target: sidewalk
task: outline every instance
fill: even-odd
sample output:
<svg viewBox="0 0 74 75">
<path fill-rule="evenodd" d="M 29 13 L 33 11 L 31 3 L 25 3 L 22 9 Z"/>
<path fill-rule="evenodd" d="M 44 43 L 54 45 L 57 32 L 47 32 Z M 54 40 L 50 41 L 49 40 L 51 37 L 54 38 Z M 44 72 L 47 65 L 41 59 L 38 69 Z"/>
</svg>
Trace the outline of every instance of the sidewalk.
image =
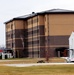
<svg viewBox="0 0 74 75">
<path fill-rule="evenodd" d="M 48 65 L 74 65 L 74 63 L 34 63 L 30 64 L 4 64 L 4 66 L 8 66 L 17 67 L 26 67 L 35 66 Z"/>
</svg>

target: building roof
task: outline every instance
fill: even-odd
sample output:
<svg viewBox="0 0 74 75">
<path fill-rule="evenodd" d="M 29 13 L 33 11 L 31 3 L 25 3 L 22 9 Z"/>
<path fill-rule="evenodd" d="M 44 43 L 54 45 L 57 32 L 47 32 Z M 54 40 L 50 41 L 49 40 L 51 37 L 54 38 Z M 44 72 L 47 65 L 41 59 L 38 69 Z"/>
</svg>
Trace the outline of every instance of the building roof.
<svg viewBox="0 0 74 75">
<path fill-rule="evenodd" d="M 73 12 L 74 14 L 74 11 L 70 10 L 62 9 L 53 9 L 49 10 L 41 12 L 39 13 L 69 13 Z"/>
<path fill-rule="evenodd" d="M 32 14 L 25 15 L 17 17 L 14 18 L 6 22 L 5 23 L 5 24 L 14 20 L 22 20 L 27 19 L 33 17 L 37 15 L 48 14 L 74 14 L 74 11 L 70 10 L 60 9 L 53 9 L 45 11 L 34 13 L 36 12 L 32 12 Z"/>
</svg>

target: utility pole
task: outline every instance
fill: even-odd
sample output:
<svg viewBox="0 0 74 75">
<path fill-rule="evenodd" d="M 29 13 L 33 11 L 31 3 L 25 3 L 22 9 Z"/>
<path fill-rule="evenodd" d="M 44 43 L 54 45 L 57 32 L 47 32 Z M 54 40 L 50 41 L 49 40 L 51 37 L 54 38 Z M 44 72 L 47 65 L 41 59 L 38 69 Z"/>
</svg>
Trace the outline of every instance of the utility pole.
<svg viewBox="0 0 74 75">
<path fill-rule="evenodd" d="M 46 41 L 47 44 L 46 47 L 47 45 L 46 50 L 46 61 L 49 62 L 49 16 L 47 14 L 47 28 L 48 26 L 47 33 L 48 33 Z"/>
<path fill-rule="evenodd" d="M 49 62 L 49 35 L 47 38 L 47 42 L 46 53 L 46 61 Z"/>
</svg>

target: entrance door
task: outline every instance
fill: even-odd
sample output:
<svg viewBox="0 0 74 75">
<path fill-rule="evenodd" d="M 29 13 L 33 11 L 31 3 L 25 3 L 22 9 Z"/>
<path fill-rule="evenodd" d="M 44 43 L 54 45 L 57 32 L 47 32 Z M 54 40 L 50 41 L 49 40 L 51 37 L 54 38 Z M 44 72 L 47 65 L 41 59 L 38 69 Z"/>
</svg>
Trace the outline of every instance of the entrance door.
<svg viewBox="0 0 74 75">
<path fill-rule="evenodd" d="M 20 51 L 16 50 L 16 58 L 19 58 L 19 52 Z"/>
</svg>

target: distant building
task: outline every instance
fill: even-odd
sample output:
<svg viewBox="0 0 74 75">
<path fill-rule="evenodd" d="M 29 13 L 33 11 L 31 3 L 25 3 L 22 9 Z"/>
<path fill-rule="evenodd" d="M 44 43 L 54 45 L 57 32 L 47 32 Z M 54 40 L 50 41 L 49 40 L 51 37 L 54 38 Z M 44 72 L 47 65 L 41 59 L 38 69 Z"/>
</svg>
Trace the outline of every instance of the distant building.
<svg viewBox="0 0 74 75">
<path fill-rule="evenodd" d="M 59 9 L 51 9 L 53 10 L 49 10 L 41 12 L 36 13 L 34 12 L 31 14 L 26 15 L 14 18 L 6 22 L 5 21 L 6 31 L 6 47 L 9 48 L 13 49 L 14 51 L 14 56 L 17 57 L 29 57 L 33 58 L 35 57 L 39 58 L 40 57 L 45 57 L 47 53 L 49 57 L 62 56 L 67 56 L 66 51 L 63 51 L 68 48 L 68 39 L 73 29 L 74 31 L 74 11 Z"/>
<path fill-rule="evenodd" d="M 0 49 L 0 59 L 4 59 L 13 58 L 14 57 L 13 52 L 12 50 L 8 49 Z"/>
</svg>

